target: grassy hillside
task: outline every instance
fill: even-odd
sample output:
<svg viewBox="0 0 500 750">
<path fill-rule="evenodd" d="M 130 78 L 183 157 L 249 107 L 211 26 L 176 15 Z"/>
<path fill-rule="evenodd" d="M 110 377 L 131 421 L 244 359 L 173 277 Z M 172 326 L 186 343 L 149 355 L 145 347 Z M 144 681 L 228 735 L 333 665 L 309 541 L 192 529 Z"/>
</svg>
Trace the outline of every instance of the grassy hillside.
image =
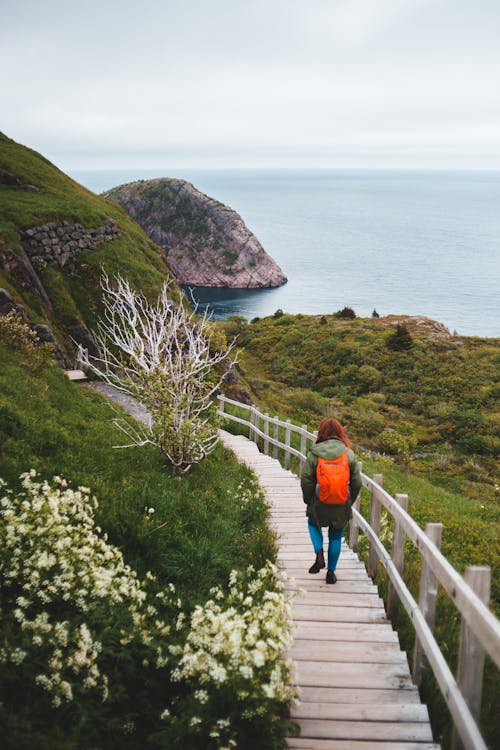
<svg viewBox="0 0 500 750">
<path fill-rule="evenodd" d="M 61 343 L 65 344 L 69 327 L 80 322 L 92 326 L 99 303 L 99 279 L 102 267 L 111 274 L 121 274 L 140 287 L 148 295 L 157 293 L 168 271 L 162 252 L 145 234 L 141 228 L 117 205 L 95 195 L 68 177 L 41 155 L 17 143 L 0 133 L 0 169 L 15 177 L 19 184 L 6 184 L 0 178 L 0 286 L 12 294 L 14 301 L 24 306 L 30 320 L 37 323 L 48 323 Z M 121 239 L 107 241 L 92 251 L 82 253 L 68 269 L 54 265 L 35 269 L 52 305 L 51 310 L 32 287 L 21 282 L 15 271 L 9 270 L 9 264 L 1 260 L 7 247 L 20 256 L 24 255 L 19 231 L 54 221 L 77 223 L 89 228 L 102 225 L 108 218 L 115 221 L 122 235 Z M 37 191 L 23 190 L 23 184 L 35 186 Z"/>
<path fill-rule="evenodd" d="M 279 409 L 312 426 L 325 413 L 334 413 L 347 424 L 351 435 L 358 444 L 393 457 L 404 467 L 419 472 L 471 497 L 491 502 L 498 496 L 496 471 L 500 444 L 499 376 L 500 340 L 451 336 L 438 324 L 426 320 L 406 319 L 405 327 L 409 335 L 402 349 L 394 348 L 397 318 L 343 320 L 332 316 L 277 315 L 245 325 L 239 318 L 225 324 L 228 333 L 238 333 L 238 344 L 242 347 L 241 367 L 256 400 L 273 410 Z"/>
<path fill-rule="evenodd" d="M 157 450 L 151 447 L 123 450 L 112 449 L 124 437 L 111 423 L 117 412 L 95 391 L 71 383 L 44 350 L 11 331 L 12 325 L 0 317 L 0 476 L 15 493 L 20 490 L 19 474 L 34 468 L 49 483 L 54 475 L 65 477 L 70 487 L 87 486 L 100 502 L 95 516 L 99 528 L 141 578 L 149 569 L 158 578 L 149 585 L 153 592 L 168 592 L 172 582 L 182 602 L 182 620 L 170 614 L 168 639 L 163 635 L 158 646 L 168 650 L 168 644 L 185 637 L 192 608 L 214 596 L 211 586 L 219 586 L 227 593 L 229 574 L 232 569 L 242 571 L 251 563 L 257 570 L 275 557 L 274 539 L 267 526 L 268 508 L 248 469 L 237 463 L 232 454 L 221 447 L 188 475 L 174 476 Z M 12 620 L 11 589 L 3 577 L 9 562 L 0 553 L 0 634 L 4 644 L 14 641 L 31 656 L 10 663 L 0 648 L 1 689 L 0 706 L 0 733 L 4 747 L 19 750 L 32 747 L 61 749 L 80 747 L 138 748 L 165 746 L 208 747 L 209 726 L 193 734 L 190 716 L 212 712 L 206 722 L 242 710 L 234 700 L 234 682 L 226 681 L 230 696 L 207 687 L 209 698 L 205 708 L 193 696 L 200 683 L 195 679 L 192 686 L 169 680 L 172 667 L 148 668 L 148 635 L 143 645 L 120 645 L 121 605 L 99 604 L 98 614 L 74 612 L 74 600 L 44 605 L 51 618 L 93 623 L 104 646 L 101 658 L 109 678 L 109 699 L 94 698 L 91 690 L 78 690 L 79 676 L 69 669 L 67 679 L 73 686 L 73 700 L 58 707 L 38 684 L 36 675 L 44 669 L 42 646 L 38 657 L 30 644 L 30 633 Z M 231 719 L 231 731 L 235 731 L 243 747 L 252 747 L 256 736 L 261 747 L 279 747 L 276 714 L 268 708 L 255 720 Z M 20 560 L 25 563 L 38 537 L 50 531 L 46 523 L 36 527 Z M 180 720 L 165 725 L 159 716 L 167 705 L 176 705 Z M 40 580 L 53 574 L 55 586 L 66 568 L 49 573 L 46 568 Z M 13 520 L 8 520 L 6 533 L 22 532 Z M 251 685 L 257 686 L 270 677 L 255 673 Z M 19 588 L 13 595 L 19 606 L 35 607 L 19 597 Z M 90 541 L 81 552 L 88 557 Z M 273 581 L 266 581 L 266 590 L 273 589 Z M 36 564 L 50 566 L 38 556 Z M 70 530 L 64 528 L 63 544 Z M 0 498 L 6 490 L 0 486 Z"/>
</svg>

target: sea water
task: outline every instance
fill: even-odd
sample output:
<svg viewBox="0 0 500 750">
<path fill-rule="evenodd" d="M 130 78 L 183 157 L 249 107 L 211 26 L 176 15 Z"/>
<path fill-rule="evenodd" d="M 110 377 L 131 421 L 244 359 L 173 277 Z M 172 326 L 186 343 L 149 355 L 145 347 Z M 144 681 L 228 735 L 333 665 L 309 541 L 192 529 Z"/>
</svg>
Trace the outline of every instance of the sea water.
<svg viewBox="0 0 500 750">
<path fill-rule="evenodd" d="M 498 292 L 500 272 L 500 172 L 456 172 L 341 170 L 178 170 L 169 174 L 165 170 L 75 171 L 70 175 L 95 193 L 137 179 L 165 176 L 187 179 L 203 192 L 235 209 L 288 277 L 288 284 L 276 289 L 246 290 L 192 288 L 194 297 L 218 319 L 237 314 L 249 319 L 273 314 L 278 308 L 290 313 L 329 314 L 349 305 L 360 316 L 396 314 L 422 315 L 437 320 L 462 335 L 500 336 L 500 309 Z"/>
</svg>

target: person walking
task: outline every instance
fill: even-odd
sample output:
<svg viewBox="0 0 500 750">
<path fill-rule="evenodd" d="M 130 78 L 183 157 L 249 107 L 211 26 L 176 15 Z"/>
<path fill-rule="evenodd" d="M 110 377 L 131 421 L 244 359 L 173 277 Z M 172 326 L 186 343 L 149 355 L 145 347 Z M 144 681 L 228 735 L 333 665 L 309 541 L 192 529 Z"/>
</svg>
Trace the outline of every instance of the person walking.
<svg viewBox="0 0 500 750">
<path fill-rule="evenodd" d="M 316 556 L 315 562 L 309 569 L 309 573 L 315 574 L 326 567 L 323 549 L 323 527 L 328 527 L 329 546 L 328 550 L 326 582 L 333 585 L 337 580 L 335 571 L 340 554 L 343 531 L 351 515 L 351 506 L 359 493 L 362 485 L 359 467 L 348 437 L 339 421 L 332 418 L 324 418 L 319 425 L 316 442 L 309 451 L 301 474 L 301 484 L 303 499 L 307 506 L 306 512 L 309 533 Z"/>
</svg>

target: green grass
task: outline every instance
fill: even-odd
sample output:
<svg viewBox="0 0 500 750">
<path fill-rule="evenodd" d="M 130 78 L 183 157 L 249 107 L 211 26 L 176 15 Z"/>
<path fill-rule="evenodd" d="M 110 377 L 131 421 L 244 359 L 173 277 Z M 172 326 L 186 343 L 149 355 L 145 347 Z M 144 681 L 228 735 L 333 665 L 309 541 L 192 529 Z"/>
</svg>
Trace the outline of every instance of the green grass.
<svg viewBox="0 0 500 750">
<path fill-rule="evenodd" d="M 120 549 L 126 561 L 142 578 L 149 569 L 157 578 L 156 585 L 161 591 L 173 582 L 187 619 L 195 605 L 206 603 L 213 585 L 227 589 L 231 569 L 261 568 L 276 555 L 275 537 L 268 527 L 269 508 L 250 471 L 236 461 L 233 454 L 219 445 L 213 453 L 186 475 L 173 475 L 169 465 L 154 447 L 119 449 L 111 447 L 123 442 L 123 435 L 112 423 L 120 409 L 87 387 L 70 382 L 44 351 L 22 340 L 4 323 L 0 328 L 0 476 L 13 490 L 19 490 L 19 475 L 33 467 L 49 483 L 54 474 L 65 477 L 71 487 L 88 486 L 100 502 L 95 518 L 111 543 Z M 162 672 L 140 669 L 142 655 L 119 646 L 116 632 L 118 654 L 109 679 L 116 688 L 111 706 L 98 700 L 87 715 L 80 715 L 81 704 L 71 704 L 55 710 L 32 682 L 21 683 L 9 667 L 9 692 L 0 703 L 0 732 L 7 750 L 26 750 L 35 744 L 42 750 L 68 750 L 86 745 L 78 726 L 92 725 L 93 743 L 105 738 L 106 747 L 134 750 L 157 746 L 156 739 L 163 730 L 159 715 L 173 695 L 188 712 L 197 710 L 188 688 L 169 681 Z M 254 747 L 253 740 L 268 750 L 279 748 L 281 730 L 274 720 L 272 730 L 263 718 L 258 730 L 242 721 L 242 748 Z M 134 733 L 125 735 L 119 717 L 128 713 L 134 716 L 139 712 Z M 113 612 L 109 611 L 109 629 L 117 628 Z M 25 664 L 27 674 L 36 674 L 36 664 Z M 186 747 L 202 749 L 195 736 Z"/>
<path fill-rule="evenodd" d="M 47 222 L 64 220 L 92 227 L 100 225 L 107 219 L 114 219 L 122 235 L 121 239 L 105 242 L 94 250 L 80 254 L 72 266 L 63 270 L 56 266 L 36 269 L 51 302 L 52 309 L 46 307 L 34 291 L 19 282 L 15 274 L 0 269 L 0 286 L 7 289 L 18 303 L 23 305 L 29 318 L 36 322 L 46 322 L 51 326 L 60 342 L 71 353 L 72 345 L 68 338 L 67 327 L 83 321 L 87 326 L 95 325 L 97 315 L 102 311 L 99 280 L 102 268 L 111 276 L 119 273 L 150 298 L 156 297 L 169 270 L 161 250 L 149 239 L 141 228 L 116 204 L 92 193 L 71 179 L 39 154 L 17 143 L 0 133 L 0 167 L 18 176 L 25 182 L 39 187 L 39 192 L 26 192 L 16 187 L 0 185 L 0 254 L 7 246 L 22 256 L 20 231 Z"/>
<path fill-rule="evenodd" d="M 191 603 L 203 599 L 212 585 L 225 581 L 231 568 L 240 569 L 251 563 L 259 567 L 274 554 L 273 538 L 267 527 L 267 507 L 248 470 L 236 462 L 232 453 L 219 446 L 213 455 L 182 477 L 173 476 L 168 464 L 153 447 L 113 449 L 112 445 L 121 444 L 123 436 L 112 424 L 116 408 L 90 389 L 71 383 L 57 367 L 47 362 L 38 365 L 18 352 L 2 346 L 0 350 L 0 476 L 14 487 L 21 472 L 34 468 L 46 479 L 61 474 L 73 485 L 88 485 L 99 500 L 99 521 L 114 543 L 121 547 L 128 562 L 140 572 L 151 569 L 159 575 L 162 582 L 174 581 Z M 241 502 L 241 484 L 252 489 L 250 502 Z M 144 508 L 154 508 L 154 514 L 145 513 Z"/>
</svg>

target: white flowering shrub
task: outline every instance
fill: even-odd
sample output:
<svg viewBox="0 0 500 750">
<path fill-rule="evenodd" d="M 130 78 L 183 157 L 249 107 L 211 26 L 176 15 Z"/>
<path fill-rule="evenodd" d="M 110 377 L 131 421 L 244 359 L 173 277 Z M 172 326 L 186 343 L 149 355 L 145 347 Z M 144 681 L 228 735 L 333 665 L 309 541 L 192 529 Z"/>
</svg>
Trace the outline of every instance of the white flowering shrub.
<svg viewBox="0 0 500 750">
<path fill-rule="evenodd" d="M 161 616 L 158 609 L 177 611 L 172 592 L 155 596 L 148 590 L 154 579 L 149 573 L 143 582 L 124 561 L 121 551 L 111 544 L 93 519 L 97 503 L 87 488 L 69 489 L 64 479 L 55 476 L 51 484 L 38 481 L 34 470 L 21 476 L 23 491 L 15 494 L 7 489 L 0 501 L 0 571 L 3 643 L 0 649 L 0 668 L 7 683 L 16 684 L 16 678 L 9 666 L 21 671 L 26 689 L 40 688 L 55 709 L 90 694 L 90 703 L 116 702 L 127 678 L 119 664 L 128 661 L 135 668 L 151 661 L 164 668 L 167 664 L 170 626 Z M 116 681 L 117 664 L 121 684 L 112 686 L 108 673 L 112 672 Z M 43 695 L 38 694 L 37 702 L 44 703 Z M 125 660 L 125 646 L 129 650 Z"/>
<path fill-rule="evenodd" d="M 93 518 L 97 503 L 86 487 L 69 488 L 64 479 L 55 476 L 51 483 L 39 480 L 34 470 L 21 476 L 21 492 L 12 492 L 0 479 L 0 638 L 0 736 L 6 739 L 5 748 L 31 748 L 35 735 L 39 749 L 78 746 L 84 736 L 88 747 L 124 748 L 171 747 L 201 748 L 250 747 L 257 736 L 261 748 L 281 747 L 285 715 L 295 693 L 290 685 L 289 665 L 282 656 L 290 644 L 290 605 L 277 570 L 271 563 L 260 570 L 232 571 L 227 592 L 220 587 L 212 588 L 209 601 L 186 614 L 172 584 L 163 592 L 150 572 L 142 580 L 124 561 L 121 551 L 110 543 Z M 155 508 L 144 507 L 145 522 L 150 523 Z"/>
<path fill-rule="evenodd" d="M 162 715 L 173 727 L 178 726 L 177 739 L 182 738 L 186 713 L 189 717 L 190 734 L 199 736 L 199 747 L 208 748 L 246 747 L 245 737 L 251 747 L 253 738 L 260 735 L 259 723 L 266 727 L 269 745 L 258 745 L 272 747 L 283 732 L 283 718 L 289 705 L 296 696 L 290 682 L 290 663 L 283 658 L 283 653 L 291 644 L 291 602 L 284 592 L 284 579 L 273 564 L 269 563 L 257 572 L 251 566 L 243 573 L 231 572 L 229 592 L 216 587 L 210 591 L 211 597 L 203 606 L 196 606 L 190 617 L 188 630 L 183 646 L 171 646 L 171 652 L 179 657 L 178 666 L 172 673 L 172 680 L 189 687 L 189 711 L 181 710 L 182 699 L 175 701 Z"/>
</svg>

